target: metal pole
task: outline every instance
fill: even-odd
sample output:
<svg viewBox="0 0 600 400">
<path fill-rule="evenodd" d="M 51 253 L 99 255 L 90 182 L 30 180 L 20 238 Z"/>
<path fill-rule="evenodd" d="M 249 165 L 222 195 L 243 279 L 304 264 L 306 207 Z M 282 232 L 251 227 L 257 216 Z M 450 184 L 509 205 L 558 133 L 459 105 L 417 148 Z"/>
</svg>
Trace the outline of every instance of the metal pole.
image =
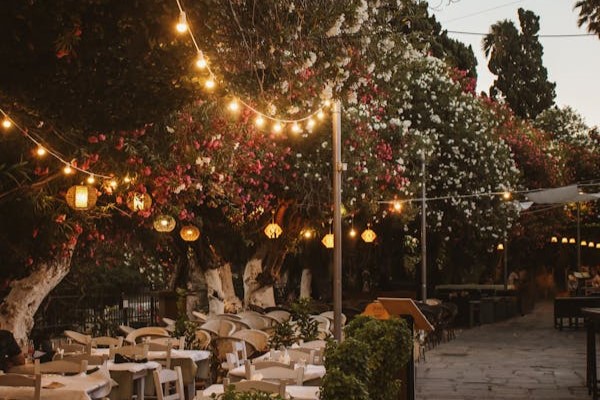
<svg viewBox="0 0 600 400">
<path fill-rule="evenodd" d="M 341 323 L 342 303 L 342 244 L 341 221 L 341 174 L 343 168 L 341 158 L 341 105 L 339 101 L 334 101 L 332 111 L 333 138 L 332 142 L 333 152 L 333 231 L 334 235 L 333 280 L 334 325 L 334 337 L 337 341 L 341 341 L 342 335 Z"/>
<path fill-rule="evenodd" d="M 508 290 L 508 243 L 507 232 L 505 232 L 504 239 L 504 252 L 503 257 L 504 255 L 504 290 Z"/>
<path fill-rule="evenodd" d="M 576 244 L 577 248 L 577 271 L 581 271 L 581 242 L 580 221 L 580 202 L 577 202 L 577 240 Z"/>
<path fill-rule="evenodd" d="M 422 208 L 421 213 L 421 300 L 424 301 L 427 299 L 427 273 L 426 242 L 426 231 L 427 227 L 426 222 L 426 171 L 425 150 L 423 148 L 422 153 L 422 200 L 421 204 Z"/>
</svg>

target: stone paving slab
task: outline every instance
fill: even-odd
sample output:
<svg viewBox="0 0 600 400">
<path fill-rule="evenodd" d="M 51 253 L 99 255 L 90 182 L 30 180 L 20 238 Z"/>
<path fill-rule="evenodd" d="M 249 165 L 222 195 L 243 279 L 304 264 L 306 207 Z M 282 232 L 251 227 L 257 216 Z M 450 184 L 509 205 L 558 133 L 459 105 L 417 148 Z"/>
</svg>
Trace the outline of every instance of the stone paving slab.
<svg viewBox="0 0 600 400">
<path fill-rule="evenodd" d="M 416 366 L 416 399 L 421 400 L 479 400 L 483 399 L 498 400 L 538 399 L 551 400 L 580 400 L 591 399 L 585 386 L 585 331 L 581 327 L 578 331 L 556 330 L 553 326 L 553 303 L 545 302 L 536 305 L 533 313 L 504 321 L 457 332 L 456 339 L 426 352 L 426 361 L 420 361 Z"/>
</svg>

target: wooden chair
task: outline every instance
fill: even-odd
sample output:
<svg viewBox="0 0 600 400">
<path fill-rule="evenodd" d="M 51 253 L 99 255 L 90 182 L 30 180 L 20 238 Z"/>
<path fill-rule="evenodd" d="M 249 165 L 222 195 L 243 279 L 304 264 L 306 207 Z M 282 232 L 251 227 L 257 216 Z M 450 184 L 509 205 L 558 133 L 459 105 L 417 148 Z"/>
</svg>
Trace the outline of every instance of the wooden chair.
<svg viewBox="0 0 600 400">
<path fill-rule="evenodd" d="M 173 370 L 169 369 L 154 370 L 153 372 L 156 394 L 158 400 L 185 400 L 181 367 L 177 366 Z"/>
<path fill-rule="evenodd" d="M 219 337 L 212 340 L 212 345 L 214 350 L 214 354 L 218 362 L 220 362 L 222 366 L 226 366 L 227 360 L 227 354 L 232 353 L 236 354 L 238 360 L 246 360 L 247 358 L 246 347 L 244 341 L 240 339 L 232 337 Z"/>
<path fill-rule="evenodd" d="M 195 333 L 195 341 L 202 350 L 206 350 L 209 346 L 211 342 L 211 338 L 210 334 L 206 331 L 198 329 Z"/>
<path fill-rule="evenodd" d="M 38 372 L 34 376 L 8 373 L 9 374 L 0 374 L 0 386 L 21 387 L 33 387 L 34 392 L 33 395 L 32 400 L 41 400 L 41 376 Z"/>
<path fill-rule="evenodd" d="M 109 358 L 114 360 L 115 355 L 118 354 L 131 358 L 138 359 L 148 358 L 148 350 L 149 346 L 146 344 L 137 344 L 139 345 L 125 346 L 118 348 L 111 348 L 109 351 Z"/>
<path fill-rule="evenodd" d="M 220 337 L 228 337 L 232 335 L 236 330 L 236 325 L 232 321 L 225 319 L 213 319 L 206 322 L 199 327 L 199 329 L 205 330 L 213 336 Z"/>
<path fill-rule="evenodd" d="M 284 398 L 286 393 L 286 386 L 285 382 L 281 382 L 277 383 L 262 381 L 253 381 L 249 380 L 232 383 L 226 377 L 223 381 L 224 390 L 225 389 L 230 386 L 233 386 L 235 392 L 261 392 L 277 394 Z"/>
<path fill-rule="evenodd" d="M 269 335 L 261 330 L 251 329 L 247 329 L 245 330 L 241 330 L 233 333 L 232 337 L 238 338 L 244 340 L 248 345 L 246 350 L 248 355 L 252 356 L 254 352 L 264 352 L 268 350 L 269 346 Z"/>
<path fill-rule="evenodd" d="M 247 324 L 250 329 L 254 329 L 259 330 L 265 329 L 270 326 L 270 321 L 265 320 L 264 318 L 259 315 L 246 315 L 240 320 L 242 321 L 246 324 Z"/>
<path fill-rule="evenodd" d="M 119 329 L 123 334 L 127 335 L 135 330 L 134 328 L 124 325 L 119 325 Z"/>
<path fill-rule="evenodd" d="M 208 316 L 205 314 L 198 311 L 192 311 L 192 315 L 196 318 L 196 321 L 203 323 L 207 321 L 208 320 Z"/>
<path fill-rule="evenodd" d="M 123 344 L 124 338 L 123 336 L 119 336 L 115 338 L 107 336 L 103 336 L 99 337 L 93 337 L 91 340 L 91 344 L 92 348 L 97 348 L 102 347 L 106 348 L 115 347 L 121 347 Z"/>
<path fill-rule="evenodd" d="M 291 383 L 295 385 L 303 385 L 304 379 L 304 368 L 295 368 L 295 366 L 292 362 L 290 365 L 282 365 L 281 363 L 273 362 L 261 362 L 252 364 L 248 360 L 245 364 L 245 369 L 246 379 L 251 379 L 254 375 L 259 374 L 262 376 L 262 380 L 273 382 L 284 382 Z"/>
<path fill-rule="evenodd" d="M 84 353 L 82 354 L 67 355 L 62 358 L 62 360 L 78 363 L 81 363 L 82 361 L 86 361 L 88 366 L 97 366 L 104 365 L 108 359 L 108 355 L 105 354 L 101 355 L 93 355 Z M 57 360 L 61 358 L 56 358 L 56 354 L 54 360 Z"/>
<path fill-rule="evenodd" d="M 310 319 L 317 322 L 318 324 L 318 328 L 320 331 L 329 332 L 331 328 L 332 325 L 330 320 L 326 317 L 319 315 L 312 315 L 311 314 Z"/>
<path fill-rule="evenodd" d="M 149 351 L 157 351 L 164 350 L 170 344 L 172 348 L 176 349 L 185 350 L 185 336 L 182 336 L 178 338 L 168 337 L 163 337 L 151 339 L 146 342 L 149 346 Z"/>
<path fill-rule="evenodd" d="M 91 342 L 92 338 L 91 335 L 88 335 L 74 331 L 70 330 L 65 330 L 64 332 L 65 336 L 66 336 L 71 339 L 75 342 L 84 345 L 84 346 Z"/>
<path fill-rule="evenodd" d="M 332 326 L 333 326 L 334 312 L 332 311 L 325 311 L 318 315 L 328 318 L 330 321 Z M 341 313 L 341 325 L 343 326 L 346 324 L 347 318 L 345 314 Z"/>
<path fill-rule="evenodd" d="M 291 317 L 291 313 L 287 311 L 283 310 L 274 310 L 269 312 L 268 312 L 264 315 L 274 318 L 280 322 L 288 321 Z"/>
<path fill-rule="evenodd" d="M 70 361 L 66 360 L 55 360 L 48 362 L 40 363 L 39 359 L 36 359 L 34 365 L 34 374 L 78 374 L 87 372 L 88 363 L 87 360 Z"/>
<path fill-rule="evenodd" d="M 162 337 L 171 337 L 167 330 L 161 327 L 146 327 L 137 329 L 131 332 L 126 336 L 125 341 L 132 344 L 139 343 L 142 339 L 147 337 L 151 338 Z"/>
</svg>

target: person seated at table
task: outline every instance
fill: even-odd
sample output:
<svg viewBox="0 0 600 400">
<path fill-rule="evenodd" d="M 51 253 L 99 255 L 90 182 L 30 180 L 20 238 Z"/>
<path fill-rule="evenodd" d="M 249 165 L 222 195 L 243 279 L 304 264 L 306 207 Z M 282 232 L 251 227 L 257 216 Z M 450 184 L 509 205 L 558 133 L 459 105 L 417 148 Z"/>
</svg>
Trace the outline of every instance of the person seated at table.
<svg viewBox="0 0 600 400">
<path fill-rule="evenodd" d="M 597 267 L 592 269 L 592 273 L 591 284 L 592 287 L 596 288 L 600 287 L 600 272 Z"/>
<path fill-rule="evenodd" d="M 25 357 L 21 349 L 17 343 L 13 335 L 10 331 L 0 329 L 0 370 L 7 372 L 10 367 L 17 365 L 21 365 L 25 364 Z"/>
<path fill-rule="evenodd" d="M 508 276 L 507 280 L 507 284 L 508 286 L 516 289 L 519 285 L 520 279 L 520 275 L 518 271 L 517 270 L 513 270 Z"/>
</svg>

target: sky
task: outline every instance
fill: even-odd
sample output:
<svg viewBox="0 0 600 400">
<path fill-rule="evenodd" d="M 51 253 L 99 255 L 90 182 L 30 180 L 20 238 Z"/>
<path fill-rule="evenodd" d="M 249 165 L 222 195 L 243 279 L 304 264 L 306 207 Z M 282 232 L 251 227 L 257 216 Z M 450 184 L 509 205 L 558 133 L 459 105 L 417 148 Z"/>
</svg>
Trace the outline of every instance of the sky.
<svg viewBox="0 0 600 400">
<path fill-rule="evenodd" d="M 570 106 L 582 115 L 589 126 L 600 126 L 600 39 L 597 35 L 584 37 L 550 38 L 539 38 L 544 50 L 543 62 L 548 71 L 549 80 L 556 83 L 556 104 L 560 106 Z M 519 27 L 517 11 L 520 7 L 532 11 L 540 17 L 540 35 L 574 34 L 587 34 L 585 27 L 577 28 L 577 11 L 572 9 L 576 0 L 428 0 L 430 11 L 442 25 L 443 29 L 454 31 L 488 33 L 491 25 L 500 20 L 508 19 L 514 21 L 515 26 Z M 488 91 L 495 78 L 487 68 L 487 63 L 481 47 L 482 36 L 449 33 L 450 37 L 472 46 L 478 61 L 478 78 L 477 91 Z"/>
</svg>

